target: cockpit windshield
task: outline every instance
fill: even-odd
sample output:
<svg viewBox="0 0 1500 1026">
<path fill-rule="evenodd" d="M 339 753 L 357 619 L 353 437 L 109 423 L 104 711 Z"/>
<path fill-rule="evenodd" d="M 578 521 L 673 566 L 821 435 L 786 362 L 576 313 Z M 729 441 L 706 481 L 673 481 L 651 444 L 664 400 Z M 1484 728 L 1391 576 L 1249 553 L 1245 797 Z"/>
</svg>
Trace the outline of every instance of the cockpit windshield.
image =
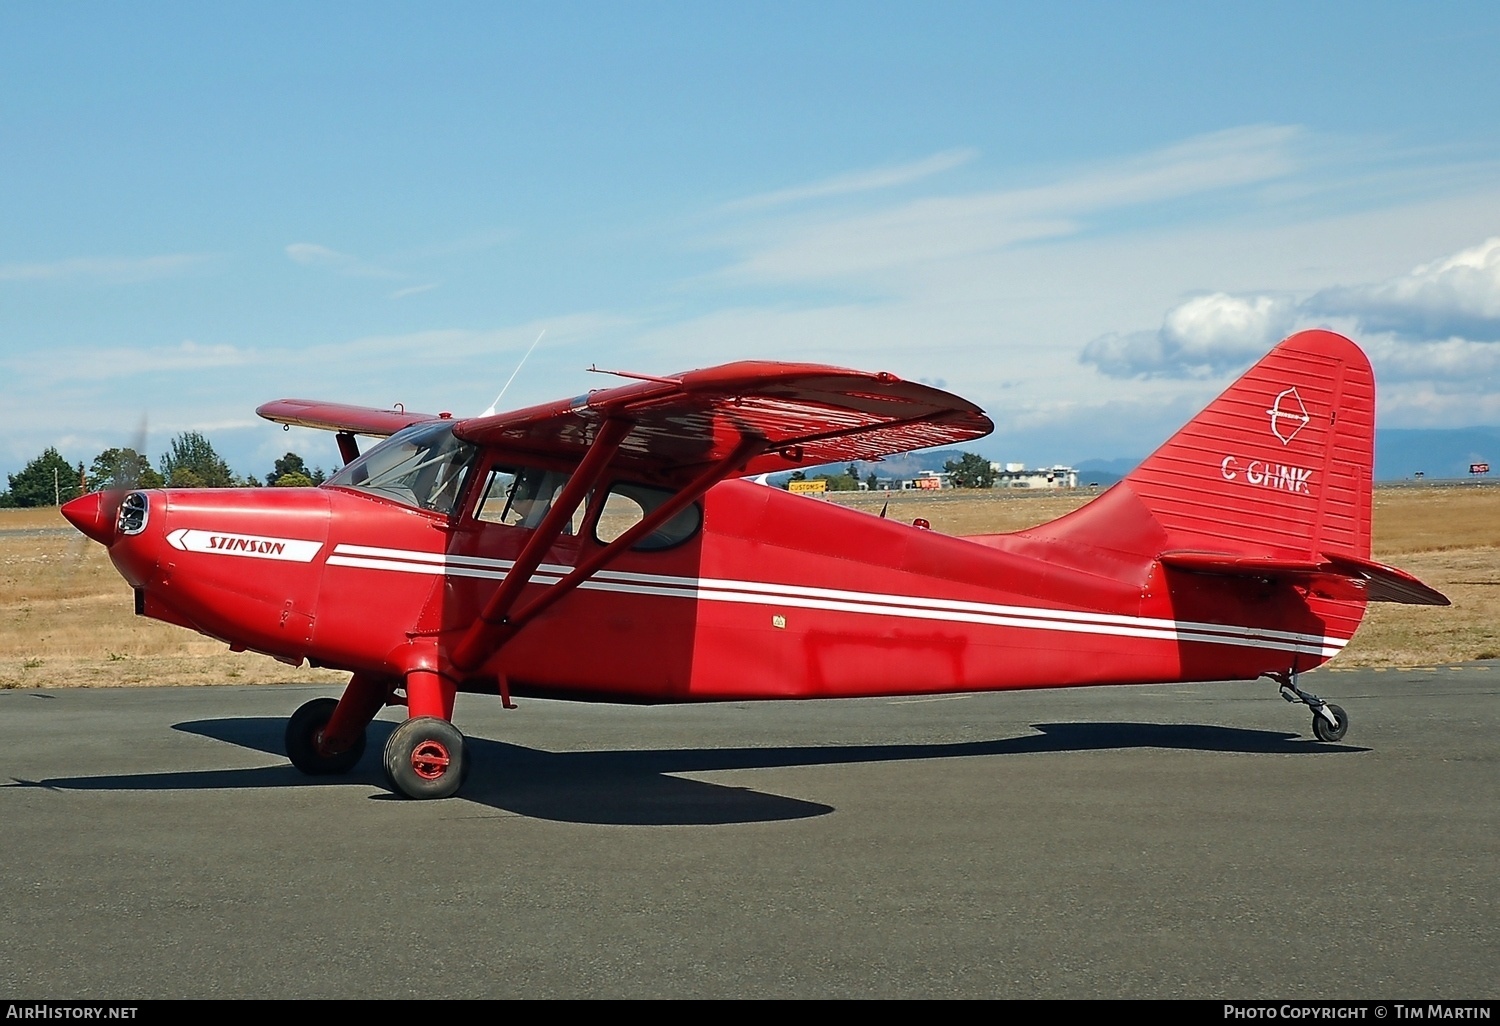
<svg viewBox="0 0 1500 1026">
<path fill-rule="evenodd" d="M 327 483 L 372 493 L 400 503 L 446 514 L 451 513 L 462 493 L 464 480 L 474 452 L 474 447 L 455 438 L 449 420 L 413 425 L 393 435 L 332 476 Z"/>
</svg>

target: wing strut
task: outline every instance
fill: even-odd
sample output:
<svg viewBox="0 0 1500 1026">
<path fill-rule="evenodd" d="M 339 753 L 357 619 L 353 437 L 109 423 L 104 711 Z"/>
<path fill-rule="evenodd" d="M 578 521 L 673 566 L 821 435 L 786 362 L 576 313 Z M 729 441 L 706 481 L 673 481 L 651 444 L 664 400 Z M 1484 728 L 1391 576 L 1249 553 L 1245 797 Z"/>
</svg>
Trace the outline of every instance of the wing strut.
<svg viewBox="0 0 1500 1026">
<path fill-rule="evenodd" d="M 622 553 L 670 520 L 715 485 L 734 473 L 765 447 L 767 441 L 759 435 L 745 435 L 731 452 L 705 469 L 670 498 L 617 538 L 574 568 L 571 572 L 511 617 L 504 616 L 515 599 L 508 600 L 499 618 L 489 615 L 501 596 L 499 591 L 486 608 L 485 613 L 466 633 L 453 650 L 453 664 L 461 670 L 473 670 L 531 621 L 582 584 Z M 540 553 L 522 577 L 516 572 L 522 568 L 524 553 L 502 583 L 502 590 L 514 579 L 518 582 L 514 591 L 518 592 L 540 561 Z M 542 551 L 555 540 L 555 535 L 546 541 Z M 585 468 L 581 465 L 575 481 Z"/>
<path fill-rule="evenodd" d="M 733 473 L 766 443 L 760 436 L 746 436 L 732 452 L 715 463 L 650 514 L 604 548 L 579 565 L 560 581 L 519 611 L 507 626 L 502 642 L 592 576 L 624 551 L 670 520 L 714 485 Z"/>
<path fill-rule="evenodd" d="M 522 589 L 530 580 L 546 554 L 585 497 L 607 470 L 609 462 L 632 428 L 631 422 L 621 418 L 608 418 L 602 424 L 579 465 L 528 540 L 513 565 L 475 622 L 464 634 L 451 652 L 454 667 L 465 671 L 475 669 L 494 648 L 486 642 L 487 636 L 504 628 L 509 621 L 508 616 Z"/>
<path fill-rule="evenodd" d="M 346 466 L 359 458 L 360 454 L 357 439 L 353 433 L 346 431 L 341 431 L 336 434 L 336 439 L 341 456 Z"/>
</svg>

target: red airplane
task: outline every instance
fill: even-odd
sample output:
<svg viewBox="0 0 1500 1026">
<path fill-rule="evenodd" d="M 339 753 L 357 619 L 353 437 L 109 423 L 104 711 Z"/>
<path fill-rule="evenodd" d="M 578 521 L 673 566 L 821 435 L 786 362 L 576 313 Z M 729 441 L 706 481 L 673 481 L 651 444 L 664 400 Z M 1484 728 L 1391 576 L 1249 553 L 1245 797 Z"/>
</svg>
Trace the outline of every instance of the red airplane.
<svg viewBox="0 0 1500 1026">
<path fill-rule="evenodd" d="M 136 613 L 191 628 L 231 646 L 353 674 L 340 700 L 313 699 L 290 716 L 285 737 L 289 760 L 306 774 L 342 774 L 362 757 L 367 726 L 384 706 L 405 704 L 409 717 L 390 734 L 383 761 L 392 790 L 414 798 L 455 794 L 468 770 L 463 736 L 451 723 L 455 692 L 542 696 L 601 701 L 666 702 L 902 695 L 1069 686 L 1273 678 L 1285 698 L 1310 706 L 1316 738 L 1336 742 L 1348 729 L 1345 711 L 1297 688 L 1297 675 L 1334 657 L 1352 637 L 1370 600 L 1447 605 L 1447 598 L 1403 571 L 1370 560 L 1375 380 L 1368 360 L 1351 340 L 1320 329 L 1288 337 L 1128 476 L 1089 504 L 1051 523 L 1014 533 L 956 538 L 730 477 L 879 457 L 982 437 L 994 426 L 977 407 L 944 391 L 881 374 L 804 364 L 744 362 L 630 383 L 538 407 L 468 419 L 289 399 L 259 407 L 269 421 L 335 431 L 346 465 L 319 488 L 161 489 L 88 494 L 65 505 L 64 516 L 101 544 L 134 590 Z M 361 456 L 355 435 L 385 438 Z"/>
</svg>

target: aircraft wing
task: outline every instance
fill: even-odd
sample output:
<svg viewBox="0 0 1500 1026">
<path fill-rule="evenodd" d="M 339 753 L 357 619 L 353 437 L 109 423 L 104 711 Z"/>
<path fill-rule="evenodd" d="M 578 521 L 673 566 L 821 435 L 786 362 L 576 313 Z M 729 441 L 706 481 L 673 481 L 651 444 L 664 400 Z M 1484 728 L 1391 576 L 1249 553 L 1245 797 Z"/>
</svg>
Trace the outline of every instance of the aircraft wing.
<svg viewBox="0 0 1500 1026">
<path fill-rule="evenodd" d="M 376 437 L 387 437 L 412 424 L 437 419 L 435 415 L 411 412 L 400 409 L 383 409 L 304 399 L 283 399 L 264 404 L 257 408 L 257 414 L 263 418 L 281 424 Z"/>
<path fill-rule="evenodd" d="M 703 467 L 730 454 L 747 435 L 764 439 L 764 445 L 741 472 L 754 474 L 857 460 L 871 461 L 915 449 L 959 443 L 989 434 L 994 425 L 977 406 L 938 388 L 904 381 L 889 373 L 869 373 L 822 365 L 748 361 L 631 383 L 548 404 L 459 422 L 454 434 L 474 443 L 573 459 L 581 458 L 598 428 L 607 418 L 627 421 L 631 428 L 611 462 L 650 480 L 687 480 Z"/>
<path fill-rule="evenodd" d="M 1347 555 L 1325 554 L 1319 559 L 1290 559 L 1201 552 L 1175 551 L 1161 554 L 1163 565 L 1186 571 L 1224 576 L 1268 578 L 1277 577 L 1330 580 L 1361 590 L 1367 600 L 1445 606 L 1451 604 L 1446 596 L 1402 570 L 1370 560 Z"/>
</svg>

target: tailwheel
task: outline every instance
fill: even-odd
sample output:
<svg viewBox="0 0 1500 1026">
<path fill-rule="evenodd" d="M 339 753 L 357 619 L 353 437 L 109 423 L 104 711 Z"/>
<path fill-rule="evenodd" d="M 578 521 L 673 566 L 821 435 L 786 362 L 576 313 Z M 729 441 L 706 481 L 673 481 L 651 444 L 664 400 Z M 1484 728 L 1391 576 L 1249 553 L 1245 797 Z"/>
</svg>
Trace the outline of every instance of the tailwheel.
<svg viewBox="0 0 1500 1026">
<path fill-rule="evenodd" d="M 1324 742 L 1337 742 L 1345 737 L 1349 724 L 1348 714 L 1341 707 L 1324 701 L 1318 696 L 1302 690 L 1298 687 L 1295 670 L 1283 672 L 1262 674 L 1279 683 L 1281 696 L 1290 703 L 1301 703 L 1310 708 L 1313 714 L 1313 732 L 1317 739 Z"/>
<path fill-rule="evenodd" d="M 449 721 L 436 717 L 415 717 L 400 724 L 391 735 L 384 752 L 384 765 L 388 782 L 393 790 L 409 798 L 446 798 L 456 793 L 466 776 L 467 760 L 463 735 Z"/>
<path fill-rule="evenodd" d="M 1348 716 L 1341 707 L 1333 704 L 1325 704 L 1320 708 L 1315 709 L 1313 717 L 1313 732 L 1320 741 L 1335 742 L 1342 740 L 1347 731 L 1349 723 Z M 1335 722 L 1330 722 L 1327 714 L 1331 714 Z"/>
<path fill-rule="evenodd" d="M 286 753 L 293 765 L 307 775 L 333 775 L 346 773 L 358 763 L 364 752 L 366 743 L 363 731 L 359 734 L 354 744 L 347 750 L 331 753 L 324 747 L 322 735 L 338 704 L 337 700 L 330 698 L 319 698 L 308 702 L 299 708 L 288 720 L 285 735 Z"/>
</svg>

